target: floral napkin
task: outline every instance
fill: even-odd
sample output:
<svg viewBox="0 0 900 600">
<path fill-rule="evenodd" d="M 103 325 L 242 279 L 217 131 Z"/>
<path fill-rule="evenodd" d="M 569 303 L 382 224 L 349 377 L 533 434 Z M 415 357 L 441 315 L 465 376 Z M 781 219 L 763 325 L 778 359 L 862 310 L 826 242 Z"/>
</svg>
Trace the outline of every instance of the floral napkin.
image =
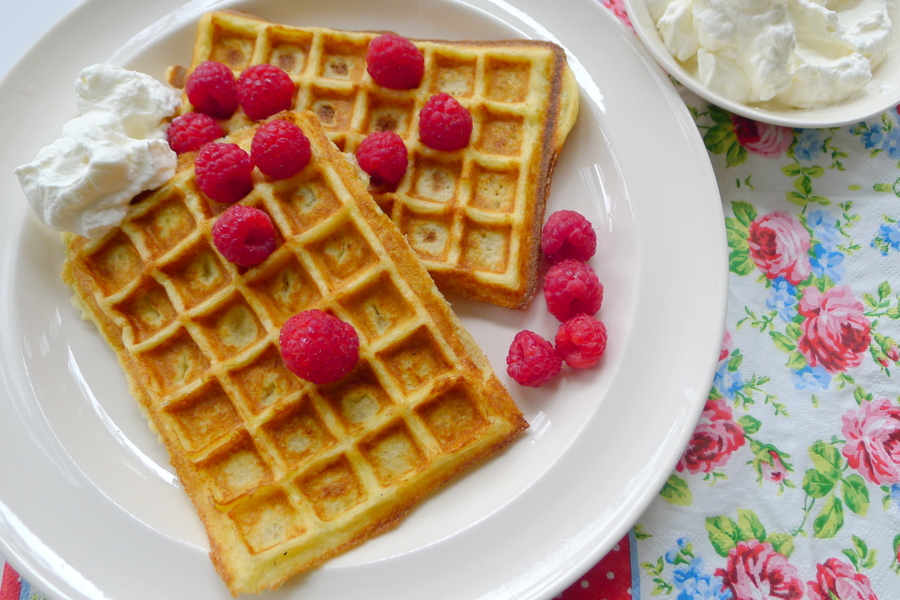
<svg viewBox="0 0 900 600">
<path fill-rule="evenodd" d="M 793 129 L 763 124 L 733 115 L 680 88 L 712 160 L 722 197 L 729 250 L 729 293 L 725 336 L 714 381 L 695 433 L 659 496 L 615 550 L 561 596 L 567 599 L 613 600 L 663 598 L 682 600 L 900 600 L 900 217 L 900 116 L 895 109 L 855 125 L 828 129 Z M 618 2 L 603 2 L 627 23 L 627 16 Z"/>
</svg>

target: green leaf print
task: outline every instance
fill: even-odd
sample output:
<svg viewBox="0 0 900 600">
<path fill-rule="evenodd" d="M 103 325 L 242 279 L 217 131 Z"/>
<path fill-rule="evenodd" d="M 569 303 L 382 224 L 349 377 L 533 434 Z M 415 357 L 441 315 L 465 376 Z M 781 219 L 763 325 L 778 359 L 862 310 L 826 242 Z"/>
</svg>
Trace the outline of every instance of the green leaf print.
<svg viewBox="0 0 900 600">
<path fill-rule="evenodd" d="M 783 166 L 781 170 L 784 175 L 788 177 L 796 177 L 802 174 L 802 169 L 801 164 L 795 163 Z"/>
<path fill-rule="evenodd" d="M 809 176 L 801 176 L 796 179 L 794 183 L 794 188 L 801 194 L 805 197 L 809 196 L 812 192 L 812 182 Z"/>
<path fill-rule="evenodd" d="M 753 435 L 759 431 L 761 427 L 761 421 L 749 415 L 743 415 L 738 419 L 738 423 L 744 431 L 745 435 Z"/>
<path fill-rule="evenodd" d="M 797 349 L 795 342 L 789 337 L 777 331 L 771 331 L 770 333 L 776 348 L 785 352 L 790 352 Z"/>
<path fill-rule="evenodd" d="M 789 354 L 788 362 L 787 360 L 786 365 L 787 368 L 793 370 L 800 370 L 807 366 L 807 362 L 805 357 L 798 351 L 794 351 Z"/>
<path fill-rule="evenodd" d="M 806 471 L 803 482 L 803 489 L 811 498 L 823 498 L 830 494 L 834 488 L 836 480 L 831 478 L 820 472 L 814 469 L 810 469 Z"/>
<path fill-rule="evenodd" d="M 757 218 L 758 214 L 756 210 L 752 204 L 745 202 L 732 202 L 732 209 L 737 220 L 744 226 L 749 228 L 749 225 Z"/>
<path fill-rule="evenodd" d="M 742 541 L 737 524 L 730 517 L 718 516 L 716 517 L 710 517 L 706 519 L 706 528 L 709 534 L 709 541 L 717 553 L 723 557 L 727 557 L 729 552 L 736 547 L 738 541 Z"/>
<path fill-rule="evenodd" d="M 738 518 L 738 528 L 742 540 L 751 540 L 766 541 L 766 532 L 765 528 L 755 512 L 748 509 L 737 509 Z"/>
<path fill-rule="evenodd" d="M 810 448 L 809 454 L 815 469 L 829 478 L 834 481 L 840 480 L 842 461 L 840 451 L 833 445 L 818 439 Z"/>
<path fill-rule="evenodd" d="M 692 494 L 686 481 L 673 473 L 660 491 L 660 495 L 672 504 L 683 506 L 689 506 L 692 502 Z"/>
<path fill-rule="evenodd" d="M 819 514 L 815 519 L 813 523 L 814 536 L 818 538 L 833 538 L 841 528 L 844 523 L 843 505 L 840 499 L 833 495 L 828 498 Z"/>
<path fill-rule="evenodd" d="M 798 324 L 794 323 L 789 323 L 785 329 L 785 334 L 795 341 L 799 339 L 803 334 L 802 328 Z"/>
<path fill-rule="evenodd" d="M 734 250 L 729 255 L 729 271 L 740 276 L 745 276 L 753 273 L 756 267 L 747 250 Z"/>
<path fill-rule="evenodd" d="M 718 154 L 723 153 L 729 145 L 735 141 L 733 128 L 730 122 L 726 123 L 718 123 L 708 129 L 703 137 L 704 144 L 709 151 Z"/>
<path fill-rule="evenodd" d="M 726 155 L 726 167 L 732 167 L 737 166 L 745 162 L 749 152 L 735 140 L 728 148 Z"/>
<path fill-rule="evenodd" d="M 733 218 L 726 218 L 726 231 L 728 247 L 733 250 L 748 252 L 749 248 L 747 238 L 749 234 L 746 227 Z"/>
<path fill-rule="evenodd" d="M 845 504 L 852 512 L 861 516 L 865 516 L 870 505 L 869 492 L 862 477 L 856 474 L 852 474 L 842 480 L 842 497 Z"/>
<path fill-rule="evenodd" d="M 790 557 L 794 550 L 793 537 L 786 533 L 773 533 L 768 536 L 767 540 L 772 546 L 775 551 L 787 557 Z"/>
</svg>

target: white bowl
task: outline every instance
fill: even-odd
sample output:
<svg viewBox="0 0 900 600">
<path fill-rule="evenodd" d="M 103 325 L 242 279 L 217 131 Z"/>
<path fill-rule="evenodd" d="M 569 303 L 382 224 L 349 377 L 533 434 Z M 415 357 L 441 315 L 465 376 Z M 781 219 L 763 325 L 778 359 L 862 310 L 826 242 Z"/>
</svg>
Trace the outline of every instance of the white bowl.
<svg viewBox="0 0 900 600">
<path fill-rule="evenodd" d="M 782 126 L 808 128 L 825 128 L 860 122 L 894 107 L 900 103 L 900 36 L 896 31 L 900 26 L 900 2 L 889 3 L 889 11 L 895 30 L 887 56 L 874 70 L 873 79 L 864 90 L 845 101 L 820 108 L 804 109 L 794 109 L 760 103 L 750 104 L 734 101 L 710 89 L 684 68 L 670 53 L 663 42 L 648 8 L 647 3 L 660 0 L 623 0 L 634 30 L 652 55 L 667 72 L 687 88 L 716 106 L 754 120 Z"/>
</svg>

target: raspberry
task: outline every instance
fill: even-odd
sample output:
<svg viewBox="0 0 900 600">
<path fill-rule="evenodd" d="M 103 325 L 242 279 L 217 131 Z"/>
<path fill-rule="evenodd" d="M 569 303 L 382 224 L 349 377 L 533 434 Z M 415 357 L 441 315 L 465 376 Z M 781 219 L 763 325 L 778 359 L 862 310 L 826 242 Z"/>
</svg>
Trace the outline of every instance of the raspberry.
<svg viewBox="0 0 900 600">
<path fill-rule="evenodd" d="M 564 259 L 550 267 L 544 279 L 544 295 L 549 312 L 561 322 L 566 320 L 578 314 L 594 315 L 600 308 L 603 298 L 603 287 L 593 269 L 589 266 L 573 259 Z"/>
<path fill-rule="evenodd" d="M 231 116 L 238 106 L 238 95 L 237 86 L 233 72 L 224 64 L 214 61 L 203 61 L 188 77 L 185 84 L 185 91 L 190 102 L 197 111 L 218 118 L 227 118 Z"/>
<path fill-rule="evenodd" d="M 542 230 L 541 244 L 546 257 L 552 262 L 558 262 L 565 258 L 571 258 L 583 262 L 588 260 L 595 254 L 597 241 L 596 234 L 590 222 L 578 212 L 570 210 L 560 210 L 550 215 Z"/>
<path fill-rule="evenodd" d="M 555 338 L 556 351 L 560 358 L 568 365 L 573 368 L 582 369 L 590 367 L 596 364 L 604 353 L 607 345 L 607 330 L 604 324 L 594 317 L 586 315 L 576 315 L 560 325 Z"/>
<path fill-rule="evenodd" d="M 287 368 L 299 377 L 318 385 L 335 382 L 351 371 L 358 361 L 359 355 L 359 336 L 352 325 L 318 309 L 312 309 L 297 314 L 288 319 L 282 327 L 280 333 L 281 354 Z"/>
<path fill-rule="evenodd" d="M 214 201 L 227 204 L 236 202 L 248 194 L 252 188 L 252 177 L 253 163 L 250 155 L 236 144 L 230 143 L 211 142 L 203 146 L 198 153 L 195 163 L 195 172 L 197 184 L 201 191 Z"/>
<path fill-rule="evenodd" d="M 407 149 L 401 137 L 393 131 L 387 131 L 373 133 L 364 138 L 355 153 L 360 167 L 369 174 L 374 184 L 397 184 L 403 177 L 408 165 L 408 156 Z"/>
<path fill-rule="evenodd" d="M 208 115 L 197 112 L 188 112 L 173 119 L 167 130 L 168 141 L 173 151 L 180 154 L 197 150 L 207 143 L 224 136 L 224 132 L 218 122 Z"/>
<path fill-rule="evenodd" d="M 512 342 L 506 359 L 508 375 L 519 384 L 530 387 L 539 387 L 546 383 L 560 371 L 562 363 L 560 358 L 556 353 L 551 343 L 539 335 L 531 331 L 525 330 L 517 333 Z"/>
<path fill-rule="evenodd" d="M 441 93 L 430 98 L 419 112 L 419 135 L 422 142 L 430 148 L 443 151 L 453 151 L 465 147 L 469 142 L 473 127 L 472 117 L 468 110 L 449 94 Z"/>
<path fill-rule="evenodd" d="M 254 162 L 261 172 L 274 179 L 286 179 L 300 172 L 309 162 L 311 158 L 311 150 L 310 141 L 298 126 L 288 120 L 273 120 L 260 126 L 255 133 L 251 143 L 251 156 Z"/>
<path fill-rule="evenodd" d="M 368 73 L 377 84 L 390 89 L 412 89 L 418 87 L 421 82 L 424 72 L 424 58 L 421 52 L 410 40 L 395 34 L 383 34 L 373 39 L 369 44 L 366 59 Z"/>
<path fill-rule="evenodd" d="M 234 205 L 225 210 L 216 220 L 212 228 L 213 243 L 222 256 L 231 263 L 244 267 L 256 266 L 265 260 L 275 249 L 277 245 L 276 231 L 269 216 L 261 210 L 243 205 Z"/>
<path fill-rule="evenodd" d="M 256 64 L 243 71 L 237 81 L 237 93 L 240 104 L 247 116 L 254 120 L 262 120 L 280 111 L 290 109 L 293 102 L 294 84 L 289 75 L 283 70 L 271 64 Z"/>
</svg>

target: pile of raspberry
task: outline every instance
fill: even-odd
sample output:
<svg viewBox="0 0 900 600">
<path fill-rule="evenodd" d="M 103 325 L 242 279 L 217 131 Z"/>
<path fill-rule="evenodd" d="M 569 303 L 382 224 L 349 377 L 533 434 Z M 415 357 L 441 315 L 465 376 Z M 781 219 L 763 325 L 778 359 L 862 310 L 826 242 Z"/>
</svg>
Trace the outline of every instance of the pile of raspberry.
<svg viewBox="0 0 900 600">
<path fill-rule="evenodd" d="M 173 119 L 167 132 L 170 145 L 177 154 L 199 150 L 207 143 L 222 137 L 224 132 L 218 120 L 230 118 L 240 106 L 247 117 L 255 121 L 260 121 L 292 107 L 296 85 L 287 73 L 275 65 L 261 64 L 249 67 L 236 78 L 230 68 L 223 63 L 209 60 L 201 63 L 192 71 L 185 83 L 185 93 L 194 110 Z"/>
<path fill-rule="evenodd" d="M 592 267 L 586 263 L 596 252 L 596 234 L 591 223 L 577 211 L 561 210 L 550 215 L 542 230 L 541 245 L 544 255 L 551 264 L 544 278 L 543 291 L 547 309 L 560 323 L 552 342 L 528 329 L 517 333 L 512 342 L 506 359 L 508 376 L 523 386 L 539 387 L 549 382 L 561 372 L 563 364 L 575 369 L 586 369 L 597 364 L 605 352 L 607 343 L 607 331 L 603 322 L 596 317 L 603 300 L 604 288 Z"/>
<path fill-rule="evenodd" d="M 311 144 L 303 131 L 295 123 L 277 118 L 259 125 L 252 139 L 249 153 L 237 144 L 214 141 L 206 143 L 200 148 L 195 161 L 195 177 L 198 188 L 209 198 L 219 204 L 233 204 L 218 216 L 212 227 L 213 243 L 222 256 L 228 261 L 241 267 L 253 267 L 264 261 L 277 247 L 277 231 L 268 214 L 257 208 L 236 203 L 249 194 L 253 187 L 253 172 L 256 168 L 265 176 L 275 180 L 286 179 L 302 171 L 311 160 Z"/>
<path fill-rule="evenodd" d="M 389 33 L 376 36 L 367 47 L 366 68 L 369 75 L 376 84 L 389 89 L 400 90 L 414 89 L 420 86 L 423 79 L 425 62 L 423 54 L 411 40 L 399 35 Z M 447 93 L 440 93 L 431 97 L 419 111 L 418 120 L 419 137 L 424 145 L 434 150 L 452 152 L 466 147 L 470 140 L 473 128 L 472 115 L 460 102 Z M 392 131 L 370 133 L 361 143 L 356 152 L 357 160 L 361 168 L 370 176 L 372 184 L 376 186 L 395 185 L 403 178 L 408 165 L 408 151 L 401 137 Z"/>
</svg>

